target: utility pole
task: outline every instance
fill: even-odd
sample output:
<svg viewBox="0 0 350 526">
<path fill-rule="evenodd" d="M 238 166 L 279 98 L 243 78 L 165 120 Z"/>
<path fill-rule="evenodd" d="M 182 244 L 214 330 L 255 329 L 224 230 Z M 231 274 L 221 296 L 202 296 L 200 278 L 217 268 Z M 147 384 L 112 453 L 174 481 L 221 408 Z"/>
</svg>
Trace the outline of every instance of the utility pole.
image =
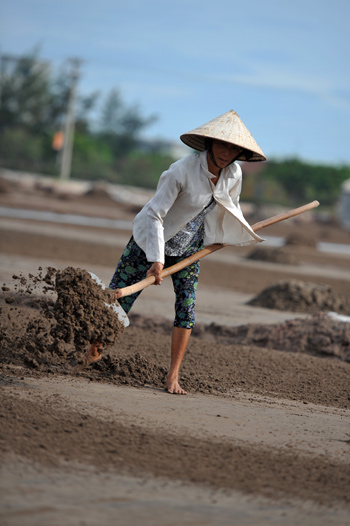
<svg viewBox="0 0 350 526">
<path fill-rule="evenodd" d="M 75 126 L 75 113 L 76 91 L 77 85 L 80 75 L 79 67 L 81 63 L 80 59 L 73 58 L 69 60 L 71 67 L 71 85 L 69 95 L 67 111 L 64 130 L 64 142 L 61 157 L 60 179 L 65 180 L 70 179 L 72 157 Z"/>
</svg>

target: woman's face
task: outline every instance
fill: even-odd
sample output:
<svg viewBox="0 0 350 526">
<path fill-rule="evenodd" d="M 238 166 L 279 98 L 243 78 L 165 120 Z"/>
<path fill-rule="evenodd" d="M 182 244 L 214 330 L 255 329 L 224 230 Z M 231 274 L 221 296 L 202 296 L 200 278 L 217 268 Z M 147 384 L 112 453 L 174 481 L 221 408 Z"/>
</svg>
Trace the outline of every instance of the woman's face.
<svg viewBox="0 0 350 526">
<path fill-rule="evenodd" d="M 239 147 L 226 142 L 221 140 L 213 139 L 212 144 L 212 153 L 218 166 L 221 168 L 224 168 L 229 165 L 242 149 Z"/>
</svg>

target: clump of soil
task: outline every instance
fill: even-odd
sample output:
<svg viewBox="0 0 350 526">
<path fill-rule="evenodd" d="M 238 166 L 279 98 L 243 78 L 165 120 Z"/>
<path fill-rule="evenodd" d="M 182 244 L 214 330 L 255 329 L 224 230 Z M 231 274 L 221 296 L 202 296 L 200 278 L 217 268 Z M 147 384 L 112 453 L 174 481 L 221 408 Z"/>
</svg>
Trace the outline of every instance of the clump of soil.
<svg viewBox="0 0 350 526">
<path fill-rule="evenodd" d="M 247 255 L 247 259 L 270 262 L 274 263 L 295 265 L 299 263 L 295 255 L 287 252 L 282 248 L 261 247 L 257 247 Z"/>
<path fill-rule="evenodd" d="M 317 313 L 323 311 L 331 311 L 346 315 L 350 315 L 350 304 L 347 299 L 333 292 L 330 286 L 294 280 L 288 281 L 280 281 L 265 289 L 258 295 L 248 302 L 249 305 L 285 311 L 312 313 Z"/>
<path fill-rule="evenodd" d="M 60 272 L 50 266 L 45 273 L 40 267 L 38 274 L 26 277 L 22 274 L 13 276 L 14 284 L 11 288 L 5 284 L 2 287 L 5 304 L 1 308 L 3 324 L 0 329 L 1 354 L 5 362 L 16 357 L 27 365 L 36 368 L 43 364 L 53 365 L 69 359 L 71 363 L 81 360 L 84 352 L 92 342 L 100 342 L 104 348 L 111 346 L 124 328 L 118 317 L 108 306 L 114 303 L 114 292 L 103 289 L 93 280 L 88 272 L 79 268 L 68 267 Z"/>
<path fill-rule="evenodd" d="M 114 312 L 108 308 L 105 303 L 112 305 L 114 298 L 113 291 L 104 290 L 95 283 L 88 272 L 79 268 L 69 267 L 56 273 L 56 286 L 57 298 L 54 308 L 54 316 L 57 323 L 51 333 L 58 339 L 67 342 L 73 342 L 77 351 L 82 351 L 89 343 L 99 342 L 105 347 L 113 344 L 118 334 L 123 331 L 123 326 Z"/>
</svg>

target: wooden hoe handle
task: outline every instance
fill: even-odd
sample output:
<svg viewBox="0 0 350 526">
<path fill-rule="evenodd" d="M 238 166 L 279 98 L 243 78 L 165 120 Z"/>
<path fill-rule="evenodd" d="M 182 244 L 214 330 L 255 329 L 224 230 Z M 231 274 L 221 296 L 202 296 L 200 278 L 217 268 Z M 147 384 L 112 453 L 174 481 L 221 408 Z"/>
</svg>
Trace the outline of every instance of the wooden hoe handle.
<svg viewBox="0 0 350 526">
<path fill-rule="evenodd" d="M 184 259 L 171 267 L 164 268 L 161 274 L 162 279 L 180 270 L 216 251 L 228 245 L 223 244 L 213 244 Z M 252 226 L 252 230 L 255 232 L 263 228 L 303 213 L 319 206 L 319 201 L 314 201 L 297 208 L 277 215 L 265 220 L 256 223 Z M 155 276 L 152 275 L 147 277 L 143 280 L 130 286 L 120 289 L 118 294 L 119 298 L 131 295 L 144 289 L 155 283 Z"/>
<path fill-rule="evenodd" d="M 288 219 L 295 216 L 310 210 L 319 206 L 319 202 L 316 200 L 298 208 L 289 211 L 284 213 L 279 214 L 268 219 L 259 222 L 254 224 L 252 228 L 255 232 L 263 228 L 286 219 Z"/>
</svg>

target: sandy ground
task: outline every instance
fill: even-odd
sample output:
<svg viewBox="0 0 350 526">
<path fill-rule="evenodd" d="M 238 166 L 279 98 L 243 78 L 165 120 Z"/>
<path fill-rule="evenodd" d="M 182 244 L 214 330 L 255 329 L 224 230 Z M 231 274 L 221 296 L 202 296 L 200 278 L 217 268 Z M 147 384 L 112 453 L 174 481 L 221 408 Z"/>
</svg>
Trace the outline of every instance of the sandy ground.
<svg viewBox="0 0 350 526">
<path fill-rule="evenodd" d="M 141 524 L 262 525 L 273 524 L 346 525 L 350 519 L 350 397 L 349 364 L 340 360 L 230 343 L 225 335 L 225 327 L 235 327 L 245 324 L 276 324 L 297 318 L 309 319 L 310 314 L 271 310 L 247 305 L 247 301 L 278 279 L 301 279 L 329 285 L 350 299 L 349 256 L 323 254 L 311 247 L 290 248 L 298 262 L 292 265 L 246 260 L 247 250 L 225 249 L 202 261 L 197 314 L 199 333 L 191 341 L 182 370 L 183 383 L 191 387 L 186 397 L 169 396 L 162 390 L 161 375 L 168 365 L 169 325 L 173 315 L 173 300 L 170 282 L 147 289 L 136 303 L 130 326 L 121 337 L 110 358 L 99 365 L 73 373 L 62 365 L 34 368 L 9 357 L 3 357 L 0 371 L 1 393 L 0 425 L 1 487 L 1 522 L 5 525 L 87 524 Z M 1 283 L 11 283 L 13 274 L 36 272 L 39 266 L 61 268 L 71 266 L 89 269 L 107 283 L 130 232 L 70 226 L 1 218 Z M 131 219 L 135 210 L 103 199 L 95 203 L 93 198 L 58 198 L 50 194 L 11 192 L 0 194 L 0 204 Z M 349 234 L 333 225 L 321 225 L 305 221 L 301 227 L 311 238 L 349 244 Z M 300 229 L 299 223 L 266 229 L 266 234 L 285 236 Z M 111 365 L 118 365 L 119 374 L 111 374 Z M 217 330 L 211 333 L 205 326 L 213 323 Z M 27 307 L 27 315 L 34 316 L 33 310 Z"/>
</svg>

